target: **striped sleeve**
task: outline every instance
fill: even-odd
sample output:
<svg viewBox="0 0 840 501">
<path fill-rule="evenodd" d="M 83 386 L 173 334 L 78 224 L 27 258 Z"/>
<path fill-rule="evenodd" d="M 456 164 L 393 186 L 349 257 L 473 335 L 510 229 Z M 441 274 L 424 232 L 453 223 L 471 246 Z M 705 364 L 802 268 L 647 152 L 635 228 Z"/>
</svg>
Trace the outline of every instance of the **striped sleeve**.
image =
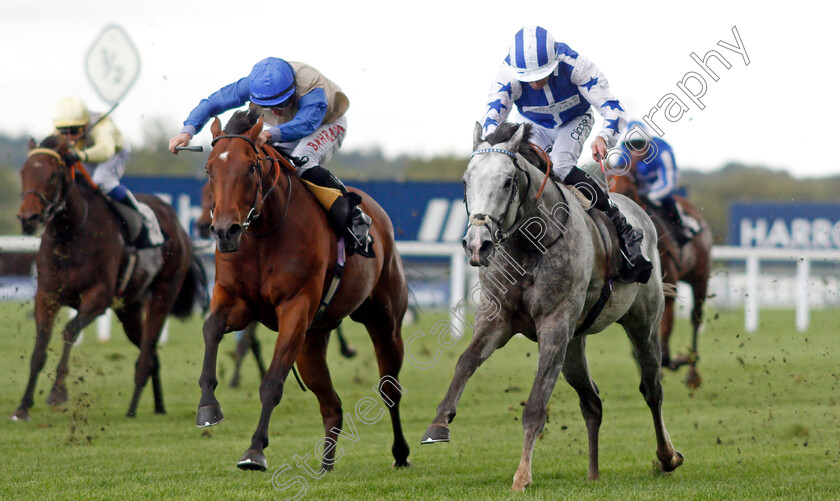
<svg viewBox="0 0 840 501">
<path fill-rule="evenodd" d="M 650 187 L 647 195 L 650 199 L 658 201 L 670 195 L 676 187 L 677 179 L 676 167 L 673 155 L 671 151 L 667 150 L 661 152 L 659 156 L 658 176 L 656 181 Z"/>
<path fill-rule="evenodd" d="M 613 148 L 627 125 L 627 118 L 625 108 L 611 92 L 609 87 L 609 83 L 607 79 L 597 66 L 582 55 L 578 55 L 574 65 L 574 69 L 571 74 L 571 82 L 577 86 L 584 97 L 604 119 L 604 125 L 598 136 L 603 137 L 606 143 L 607 148 Z"/>
<path fill-rule="evenodd" d="M 512 78 L 506 64 L 502 64 L 491 87 L 486 106 L 484 112 L 479 121 L 482 127 L 482 138 L 486 137 L 496 129 L 498 125 L 504 122 L 508 117 L 516 99 L 521 95 L 521 90 L 520 83 L 516 79 Z"/>
</svg>

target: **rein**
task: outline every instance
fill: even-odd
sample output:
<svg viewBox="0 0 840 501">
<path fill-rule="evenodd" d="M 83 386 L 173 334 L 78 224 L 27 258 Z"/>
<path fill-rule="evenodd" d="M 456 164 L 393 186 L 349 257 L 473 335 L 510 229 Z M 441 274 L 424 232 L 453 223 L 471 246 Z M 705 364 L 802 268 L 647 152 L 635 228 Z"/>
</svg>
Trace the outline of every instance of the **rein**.
<svg viewBox="0 0 840 501">
<path fill-rule="evenodd" d="M 254 201 L 242 226 L 243 230 L 247 230 L 251 223 L 259 217 L 261 213 L 255 213 L 258 201 L 263 205 L 268 197 L 276 187 L 280 177 L 280 168 L 281 164 L 287 164 L 283 170 L 286 176 L 287 180 L 288 189 L 284 211 L 278 223 L 270 230 L 258 235 L 245 231 L 246 234 L 258 238 L 274 232 L 280 227 L 286 216 L 290 204 L 291 192 L 291 180 L 289 174 L 289 170 L 294 168 L 284 159 L 281 161 L 281 157 L 275 157 L 268 154 L 268 150 L 264 147 L 262 158 L 260 155 L 260 150 L 251 138 L 243 135 L 235 134 L 225 134 L 214 138 L 210 145 L 213 146 L 221 139 L 229 139 L 238 138 L 247 141 L 252 148 L 256 156 L 256 160 L 254 163 L 258 171 L 259 179 L 257 192 Z M 269 189 L 263 194 L 260 201 L 260 196 L 263 191 L 263 186 L 264 177 L 262 169 L 262 163 L 266 161 L 270 161 L 269 175 L 274 170 L 275 162 L 278 166 L 276 175 Z M 270 151 L 274 151 L 272 147 Z"/>
<path fill-rule="evenodd" d="M 511 227 L 507 231 L 503 230 L 503 224 L 507 217 L 519 188 L 519 172 L 523 173 L 527 181 L 527 186 L 524 192 L 526 194 L 530 192 L 532 181 L 529 173 L 519 165 L 518 158 L 515 152 L 501 148 L 488 148 L 476 150 L 472 153 L 471 158 L 479 154 L 496 153 L 507 155 L 513 159 L 513 163 L 517 170 L 514 176 L 513 188 L 507 202 L 505 209 L 500 218 L 496 218 L 490 215 L 480 213 L 470 214 L 465 191 L 465 204 L 470 225 L 481 225 L 486 224 L 486 218 L 493 222 L 498 226 L 497 230 L 492 234 L 492 238 L 495 243 L 501 243 L 506 240 L 524 224 L 527 220 L 524 215 L 516 217 Z M 521 205 L 521 200 L 519 205 L 516 209 L 518 214 Z"/>
</svg>

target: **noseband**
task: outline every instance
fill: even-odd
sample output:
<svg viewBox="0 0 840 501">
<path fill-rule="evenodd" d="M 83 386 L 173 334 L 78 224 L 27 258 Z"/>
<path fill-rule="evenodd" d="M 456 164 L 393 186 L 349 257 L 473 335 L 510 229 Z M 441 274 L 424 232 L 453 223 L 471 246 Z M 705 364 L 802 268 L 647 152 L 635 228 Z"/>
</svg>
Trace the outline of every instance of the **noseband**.
<svg viewBox="0 0 840 501">
<path fill-rule="evenodd" d="M 66 210 L 66 196 L 67 186 L 63 174 L 59 176 L 60 182 L 59 188 L 55 193 L 53 200 L 49 200 L 42 191 L 34 190 L 29 190 L 21 194 L 21 200 L 27 196 L 32 195 L 37 196 L 45 206 L 43 213 L 46 221 L 49 222 L 58 214 Z M 45 154 L 56 159 L 60 166 L 66 168 L 67 166 L 65 162 L 57 152 L 51 149 L 45 148 L 35 148 L 30 151 L 27 158 L 37 154 Z"/>
<path fill-rule="evenodd" d="M 270 156 L 263 149 L 263 155 L 261 159 L 259 149 L 251 138 L 243 135 L 233 134 L 225 134 L 214 138 L 210 145 L 213 146 L 221 139 L 236 138 L 246 140 L 252 148 L 256 156 L 254 164 L 257 170 L 259 178 L 257 192 L 253 203 L 244 222 L 241 224 L 243 229 L 247 229 L 251 224 L 255 220 L 260 216 L 260 213 L 256 213 L 256 206 L 262 192 L 263 177 L 262 166 L 262 162 L 268 160 L 271 164 L 269 175 L 274 168 L 275 162 L 280 169 L 280 161 L 274 157 Z M 288 190 L 285 210 L 278 224 L 271 230 L 268 233 L 272 232 L 278 228 L 284 219 L 287 212 L 291 193 L 291 180 L 288 179 Z M 277 176 L 269 189 L 262 195 L 261 204 L 262 205 L 276 186 L 279 178 L 279 171 Z M 212 221 L 213 215 L 212 208 L 210 213 Z M 286 171 L 287 178 L 289 173 Z"/>
<path fill-rule="evenodd" d="M 519 165 L 518 159 L 516 153 L 502 148 L 487 148 L 477 150 L 472 153 L 471 158 L 479 154 L 498 153 L 506 155 L 513 159 L 513 163 L 517 170 L 514 174 L 512 189 L 503 213 L 499 218 L 483 213 L 470 214 L 466 196 L 466 185 L 465 188 L 464 201 L 468 217 L 469 225 L 476 226 L 486 225 L 488 219 L 496 224 L 497 228 L 495 232 L 491 232 L 491 237 L 495 244 L 501 243 L 508 239 L 527 220 L 523 217 L 517 216 L 511 226 L 507 231 L 503 230 L 503 225 L 513 204 L 514 199 L 519 191 L 519 174 L 522 173 L 525 177 L 527 181 L 527 186 L 524 192 L 526 194 L 530 192 L 531 184 L 532 183 L 530 174 Z M 517 214 L 521 205 L 521 199 L 519 204 L 516 208 Z"/>
</svg>

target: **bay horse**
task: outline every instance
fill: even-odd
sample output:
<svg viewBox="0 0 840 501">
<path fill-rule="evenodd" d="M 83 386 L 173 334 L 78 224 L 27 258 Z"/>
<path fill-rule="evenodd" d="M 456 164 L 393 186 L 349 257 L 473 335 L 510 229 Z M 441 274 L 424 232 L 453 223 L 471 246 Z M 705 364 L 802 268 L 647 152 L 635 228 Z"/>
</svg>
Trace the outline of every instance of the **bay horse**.
<svg viewBox="0 0 840 501">
<path fill-rule="evenodd" d="M 687 364 L 689 365 L 685 383 L 689 388 L 697 388 L 701 385 L 702 379 L 697 369 L 697 363 L 699 359 L 698 346 L 698 338 L 703 319 L 703 308 L 707 295 L 709 279 L 711 273 L 713 236 L 710 228 L 699 209 L 685 198 L 677 195 L 673 196 L 680 208 L 699 223 L 701 231 L 683 246 L 679 246 L 675 233 L 674 223 L 670 221 L 645 197 L 639 194 L 636 165 L 638 160 L 633 154 L 628 171 L 610 174 L 610 190 L 628 197 L 644 209 L 652 219 L 659 235 L 657 244 L 662 270 L 663 282 L 675 287 L 679 281 L 685 282 L 691 287 L 693 294 L 693 302 L 691 315 L 692 331 L 691 346 L 688 355 L 670 356 L 670 338 L 673 330 L 674 318 L 675 296 L 666 297 L 665 308 L 660 325 L 660 334 L 662 349 L 662 366 L 674 371 Z"/>
<path fill-rule="evenodd" d="M 234 354 L 234 370 L 229 384 L 230 388 L 239 388 L 241 378 L 241 367 L 246 355 L 252 352 L 258 369 L 260 379 L 264 378 L 266 370 L 261 354 L 261 345 L 256 333 L 258 322 L 253 322 L 243 329 L 238 339 Z M 212 237 L 210 229 L 212 222 L 212 199 L 209 182 L 203 185 L 201 191 L 201 213 L 195 222 L 198 234 L 202 239 L 208 239 Z M 346 358 L 353 358 L 357 353 L 356 349 L 347 342 L 340 325 L 335 331 L 340 344 L 340 354 Z"/>
<path fill-rule="evenodd" d="M 22 200 L 17 214 L 24 234 L 34 234 L 43 224 L 44 230 L 36 257 L 37 287 L 35 298 L 36 339 L 30 366 L 29 380 L 19 407 L 12 416 L 12 420 L 28 420 L 37 378 L 45 363 L 47 348 L 56 316 L 61 306 L 73 307 L 78 313 L 63 329 L 63 349 L 54 384 L 47 400 L 48 406 L 60 405 L 68 400 L 66 381 L 70 351 L 81 330 L 108 308 L 113 308 L 130 341 L 140 349 L 135 371 L 134 389 L 127 415 L 135 416 L 140 395 L 148 379 L 152 380 L 155 413 L 165 413 L 160 376 L 160 366 L 156 346 L 167 315 L 186 317 L 192 312 L 195 298 L 208 296 L 202 269 L 193 256 L 191 242 L 172 208 L 155 196 L 138 194 L 136 198 L 153 209 L 167 238 L 162 246 L 132 252 L 121 227 L 123 222 L 88 177 L 76 174 L 76 166 L 68 165 L 64 160 L 70 148 L 66 136 L 52 136 L 45 139 L 37 149 L 30 141 L 30 152 L 21 170 Z"/>
<path fill-rule="evenodd" d="M 605 230 L 615 235 L 601 215 L 588 216 L 569 188 L 559 183 L 539 183 L 549 177 L 547 163 L 529 144 L 530 125 L 503 123 L 483 141 L 480 124 L 475 125 L 473 154 L 463 178 L 469 224 L 463 246 L 472 266 L 478 266 L 482 297 L 476 313 L 473 338 L 457 362 L 452 381 L 421 443 L 448 442 L 457 406 L 467 382 L 481 363 L 518 333 L 538 343 L 539 358 L 533 385 L 522 415 L 524 441 L 520 462 L 513 479 L 511 491 L 523 491 L 532 481 L 531 462 L 536 440 L 544 428 L 548 402 L 560 373 L 577 392 L 588 433 L 589 456 L 588 479 L 599 479 L 598 436 L 603 412 L 598 388 L 591 378 L 585 355 L 585 338 L 617 322 L 624 328 L 633 346 L 634 355 L 641 370 L 640 390 L 653 416 L 659 466 L 664 471 L 672 471 L 681 465 L 684 457 L 674 449 L 662 418 L 663 391 L 660 380 L 660 351 L 658 327 L 664 304 L 664 294 L 658 264 L 655 227 L 642 209 L 625 197 L 617 195 L 614 200 L 630 223 L 644 232 L 642 251 L 655 266 L 647 284 L 614 282 L 620 257 L 613 241 L 602 236 Z"/>
<path fill-rule="evenodd" d="M 235 112 L 223 130 L 217 117 L 211 125 L 213 141 L 206 168 L 214 205 L 212 231 L 216 239 L 216 274 L 209 315 L 204 324 L 205 356 L 199 383 L 202 391 L 196 422 L 199 427 L 215 425 L 225 419 L 215 395 L 217 351 L 223 335 L 257 321 L 278 333 L 272 359 L 260 386 L 261 414 L 249 447 L 237 464 L 240 469 L 265 471 L 268 465 L 263 451 L 268 445 L 268 427 L 273 408 L 279 404 L 287 376 L 295 362 L 305 385 L 317 396 L 325 430 L 324 471 L 334 469 L 336 441 L 343 422 L 341 402 L 333 387 L 326 359 L 327 336 L 345 316 L 365 325 L 374 345 L 381 379 L 376 388 L 389 408 L 394 438 L 392 452 L 397 467 L 409 466 L 409 448 L 403 434 L 398 407 L 402 391 L 397 379 L 405 355 L 400 327 L 407 307 L 408 291 L 402 263 L 394 242 L 393 227 L 386 213 L 373 199 L 358 190 L 365 211 L 373 220 L 372 228 L 376 258 L 366 258 L 356 255 L 347 257 L 340 285 L 326 310 L 316 319 L 333 277 L 342 244 L 328 224 L 324 209 L 300 180 L 287 160 L 270 146 L 256 147 L 259 134 L 263 129 L 263 119 L 256 110 Z"/>
</svg>

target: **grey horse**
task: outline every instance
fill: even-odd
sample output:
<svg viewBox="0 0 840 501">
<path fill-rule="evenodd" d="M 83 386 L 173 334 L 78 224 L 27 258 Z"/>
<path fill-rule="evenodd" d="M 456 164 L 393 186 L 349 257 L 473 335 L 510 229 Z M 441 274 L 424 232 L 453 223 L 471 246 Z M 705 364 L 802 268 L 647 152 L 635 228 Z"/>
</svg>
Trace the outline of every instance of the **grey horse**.
<svg viewBox="0 0 840 501">
<path fill-rule="evenodd" d="M 469 226 L 463 244 L 472 266 L 480 266 L 481 301 L 476 314 L 473 339 L 456 364 L 453 380 L 422 440 L 424 444 L 449 441 L 449 425 L 455 416 L 458 402 L 468 379 L 491 354 L 519 332 L 539 345 L 539 361 L 533 385 L 523 412 L 524 445 L 511 490 L 521 491 L 532 482 L 531 460 L 536 440 L 544 428 L 547 404 L 560 373 L 577 392 L 588 433 L 589 454 L 588 479 L 599 479 L 598 454 L 598 434 L 603 415 L 597 385 L 592 381 L 585 356 L 585 336 L 600 332 L 616 321 L 623 326 L 630 340 L 641 372 L 640 390 L 652 413 L 657 446 L 656 453 L 661 471 L 672 471 L 682 464 L 683 456 L 674 449 L 662 418 L 663 391 L 660 380 L 660 350 L 658 327 L 665 303 L 654 225 L 643 210 L 624 196 L 612 195 L 631 225 L 644 231 L 643 252 L 652 262 L 654 271 L 646 284 L 613 282 L 607 259 L 610 244 L 569 188 L 552 181 L 541 187 L 546 174 L 538 169 L 540 159 L 528 144 L 530 126 L 504 123 L 483 142 L 480 136 L 481 126 L 476 124 L 473 155 L 464 177 Z M 602 307 L 596 317 L 588 313 L 595 307 Z"/>
</svg>

